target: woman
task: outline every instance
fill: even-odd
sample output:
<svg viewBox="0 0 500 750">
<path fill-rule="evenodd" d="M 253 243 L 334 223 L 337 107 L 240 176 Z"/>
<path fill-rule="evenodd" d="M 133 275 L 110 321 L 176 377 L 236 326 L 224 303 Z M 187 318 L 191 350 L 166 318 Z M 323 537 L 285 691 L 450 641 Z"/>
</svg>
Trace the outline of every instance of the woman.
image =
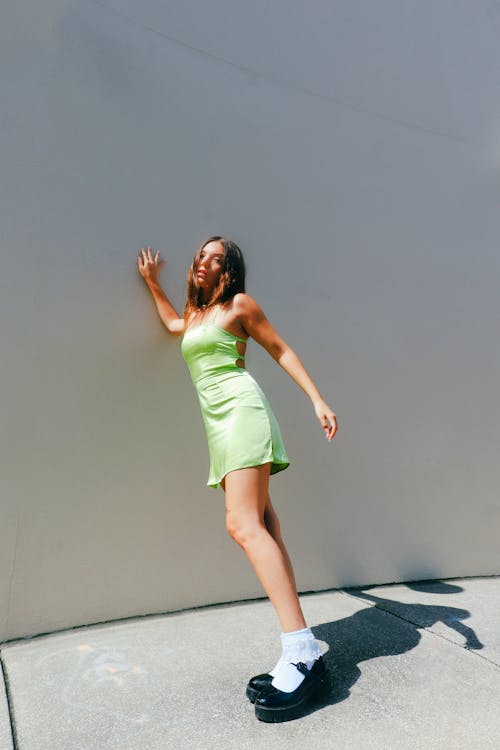
<svg viewBox="0 0 500 750">
<path fill-rule="evenodd" d="M 336 415 L 324 400 L 298 357 L 274 329 L 255 300 L 245 293 L 245 267 L 241 251 L 235 243 L 221 236 L 212 236 L 205 241 L 196 253 L 188 273 L 187 296 L 183 317 L 179 316 L 159 285 L 158 273 L 165 261 L 159 259 L 159 252 L 153 257 L 151 247 L 143 248 L 138 257 L 138 269 L 152 293 L 160 318 L 170 333 L 182 336 L 181 349 L 199 397 L 210 452 L 210 470 L 207 485 L 216 488 L 221 486 L 225 494 L 227 531 L 245 552 L 278 616 L 281 626 L 282 654 L 272 671 L 252 677 L 247 686 L 247 695 L 254 704 L 257 718 L 266 721 L 285 721 L 301 715 L 318 689 L 326 683 L 326 669 L 318 642 L 306 624 L 299 600 L 293 569 L 281 535 L 279 521 L 268 493 L 269 476 L 285 469 L 289 464 L 278 423 L 262 390 L 244 366 L 246 341 L 251 337 L 264 347 L 310 398 L 327 440 L 331 441 L 337 430 Z"/>
</svg>

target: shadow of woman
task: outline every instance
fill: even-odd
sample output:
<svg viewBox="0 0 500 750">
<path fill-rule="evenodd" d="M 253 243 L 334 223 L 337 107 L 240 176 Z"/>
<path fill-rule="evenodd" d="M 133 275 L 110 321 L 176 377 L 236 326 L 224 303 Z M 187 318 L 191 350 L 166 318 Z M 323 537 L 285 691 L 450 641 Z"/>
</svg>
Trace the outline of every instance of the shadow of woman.
<svg viewBox="0 0 500 750">
<path fill-rule="evenodd" d="M 416 647 L 422 638 L 418 628 L 428 628 L 438 622 L 443 623 L 464 637 L 466 649 L 479 649 L 483 648 L 473 629 L 461 622 L 470 616 L 470 611 L 454 607 L 415 603 L 404 603 L 366 592 L 376 586 L 368 586 L 360 588 L 343 589 L 346 594 L 372 603 L 376 606 L 364 608 L 348 617 L 311 627 L 316 638 L 327 643 L 330 648 L 324 659 L 330 671 L 330 680 L 328 686 L 307 713 L 311 713 L 327 705 L 339 703 L 349 697 L 351 688 L 361 676 L 360 663 L 380 657 L 402 654 Z M 461 592 L 463 588 L 440 581 L 431 583 L 417 582 L 406 585 L 411 589 L 434 594 L 448 594 Z"/>
</svg>

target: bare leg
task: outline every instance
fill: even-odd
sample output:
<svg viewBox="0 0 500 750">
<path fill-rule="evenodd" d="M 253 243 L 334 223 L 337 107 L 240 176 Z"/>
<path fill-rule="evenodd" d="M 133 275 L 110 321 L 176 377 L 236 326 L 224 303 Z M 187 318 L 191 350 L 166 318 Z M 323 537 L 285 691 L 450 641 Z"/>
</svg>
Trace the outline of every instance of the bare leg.
<svg viewBox="0 0 500 750">
<path fill-rule="evenodd" d="M 281 529 L 278 517 L 271 502 L 269 494 L 268 493 L 264 516 L 264 522 L 268 531 L 275 540 L 280 548 L 284 558 L 288 571 L 289 576 L 293 583 L 295 590 L 297 590 L 296 581 L 292 564 L 282 537 L 281 534 Z"/>
<path fill-rule="evenodd" d="M 245 552 L 278 616 L 283 632 L 299 630 L 307 627 L 298 597 L 294 575 L 288 554 L 280 535 L 277 517 L 270 503 L 268 492 L 270 469 L 270 463 L 259 466 L 241 469 L 228 473 L 223 483 L 226 499 L 226 526 L 229 533 Z M 273 536 L 266 524 L 265 517 L 274 535 Z"/>
</svg>

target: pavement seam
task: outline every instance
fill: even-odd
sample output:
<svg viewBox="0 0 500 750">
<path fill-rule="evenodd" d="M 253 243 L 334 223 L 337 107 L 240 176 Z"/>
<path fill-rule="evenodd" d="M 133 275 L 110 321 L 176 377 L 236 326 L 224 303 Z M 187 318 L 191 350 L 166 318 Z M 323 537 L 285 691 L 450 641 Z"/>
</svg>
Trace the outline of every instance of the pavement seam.
<svg viewBox="0 0 500 750">
<path fill-rule="evenodd" d="M 472 654 L 477 657 L 486 661 L 496 667 L 500 667 L 500 664 L 485 656 L 478 653 L 476 649 L 472 649 L 462 644 L 458 643 L 454 640 L 442 634 L 436 632 L 412 620 L 410 620 L 382 606 L 379 606 L 377 603 L 371 602 L 371 606 L 397 618 L 409 624 L 434 636 L 442 639 L 453 645 L 458 647 Z M 362 597 L 357 596 L 341 589 L 338 591 L 348 597 L 353 598 L 359 601 L 367 602 L 367 600 Z"/>
<path fill-rule="evenodd" d="M 12 742 L 13 750 L 18 750 L 20 746 L 18 740 L 17 730 L 14 717 L 13 704 L 11 700 L 11 695 L 7 670 L 6 666 L 3 659 L 3 653 L 0 648 L 0 664 L 2 672 L 8 711 Z"/>
</svg>

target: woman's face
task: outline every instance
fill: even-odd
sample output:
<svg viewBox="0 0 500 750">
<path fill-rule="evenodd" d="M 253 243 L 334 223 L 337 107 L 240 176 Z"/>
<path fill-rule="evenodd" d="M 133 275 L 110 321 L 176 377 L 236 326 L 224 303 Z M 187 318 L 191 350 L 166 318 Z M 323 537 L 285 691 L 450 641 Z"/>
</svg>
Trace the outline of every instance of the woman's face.
<svg viewBox="0 0 500 750">
<path fill-rule="evenodd" d="M 198 266 L 196 273 L 196 281 L 199 287 L 208 290 L 213 290 L 217 284 L 221 273 L 224 254 L 224 248 L 221 242 L 217 241 L 213 241 L 205 245 L 201 251 Z"/>
</svg>

